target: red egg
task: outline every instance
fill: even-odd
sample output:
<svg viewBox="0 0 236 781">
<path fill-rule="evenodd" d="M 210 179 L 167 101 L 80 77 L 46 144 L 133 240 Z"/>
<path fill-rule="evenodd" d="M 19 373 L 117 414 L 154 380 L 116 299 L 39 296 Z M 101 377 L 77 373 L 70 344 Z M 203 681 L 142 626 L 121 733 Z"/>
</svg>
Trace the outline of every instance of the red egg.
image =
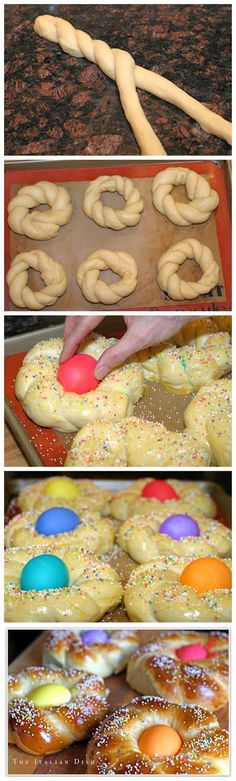
<svg viewBox="0 0 236 781">
<path fill-rule="evenodd" d="M 77 354 L 60 365 L 57 376 L 58 380 L 66 391 L 76 393 L 80 395 L 96 389 L 99 383 L 97 379 L 94 376 L 94 371 L 97 361 L 92 356 L 85 354 Z"/>
<path fill-rule="evenodd" d="M 153 480 L 146 485 L 143 490 L 141 496 L 147 498 L 155 498 L 162 502 L 173 499 L 178 499 L 179 497 L 171 486 L 165 480 Z"/>
<path fill-rule="evenodd" d="M 163 757 L 174 756 L 180 751 L 182 743 L 180 736 L 174 728 L 166 725 L 155 725 L 144 730 L 139 739 L 138 744 L 141 752 L 150 757 L 161 756 Z"/>
<path fill-rule="evenodd" d="M 220 589 L 230 589 L 232 584 L 232 576 L 229 567 L 221 560 L 214 558 L 207 557 L 194 560 L 185 567 L 180 577 L 180 582 L 184 585 L 190 586 L 200 594 L 206 591 Z"/>
<path fill-rule="evenodd" d="M 197 644 L 193 644 L 182 646 L 176 649 L 176 654 L 179 659 L 184 662 L 193 662 L 198 660 L 207 658 L 208 654 L 206 647 L 202 646 L 200 642 Z"/>
</svg>

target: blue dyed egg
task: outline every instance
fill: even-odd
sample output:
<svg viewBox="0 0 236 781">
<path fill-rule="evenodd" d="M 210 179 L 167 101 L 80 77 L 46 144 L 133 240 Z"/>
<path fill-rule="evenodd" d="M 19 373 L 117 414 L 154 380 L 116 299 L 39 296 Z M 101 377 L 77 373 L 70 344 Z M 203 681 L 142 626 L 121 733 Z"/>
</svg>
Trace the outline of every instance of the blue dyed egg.
<svg viewBox="0 0 236 781">
<path fill-rule="evenodd" d="M 24 567 L 21 574 L 20 583 L 21 590 L 26 591 L 41 591 L 51 589 L 66 588 L 69 584 L 69 572 L 63 560 L 58 557 L 51 554 L 42 554 L 31 559 Z"/>
<path fill-rule="evenodd" d="M 86 631 L 81 633 L 81 640 L 87 645 L 98 643 L 105 643 L 109 640 L 109 636 L 105 631 L 101 630 L 88 630 Z"/>
<path fill-rule="evenodd" d="M 45 510 L 38 518 L 35 527 L 36 531 L 40 534 L 46 536 L 57 535 L 75 530 L 81 521 L 78 515 L 71 509 L 60 507 L 56 507 Z"/>
<path fill-rule="evenodd" d="M 200 536 L 200 529 L 198 523 L 191 517 L 186 514 L 178 514 L 169 516 L 160 526 L 159 529 L 159 533 L 167 535 L 173 539 L 178 540 L 184 537 L 189 536 Z"/>
</svg>

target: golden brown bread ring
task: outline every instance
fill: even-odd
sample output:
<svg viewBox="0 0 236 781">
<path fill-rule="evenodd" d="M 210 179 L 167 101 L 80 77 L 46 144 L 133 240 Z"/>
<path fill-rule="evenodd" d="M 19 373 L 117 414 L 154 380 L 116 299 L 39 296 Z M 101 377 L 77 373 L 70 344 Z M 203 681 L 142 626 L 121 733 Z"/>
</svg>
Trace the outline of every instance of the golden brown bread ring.
<svg viewBox="0 0 236 781">
<path fill-rule="evenodd" d="M 160 632 L 160 642 L 158 636 L 157 641 L 143 646 L 138 649 L 129 661 L 127 671 L 127 681 L 131 688 L 142 694 L 153 695 L 158 695 L 176 703 L 195 704 L 213 711 L 217 710 L 225 705 L 228 700 L 228 664 L 224 654 L 217 654 L 192 662 L 185 662 L 179 659 L 176 651 L 180 646 L 189 644 L 188 639 L 183 637 L 174 645 L 168 642 L 168 637 L 162 638 Z M 204 646 L 209 638 L 202 638 L 200 632 L 190 644 L 199 643 Z"/>
<path fill-rule="evenodd" d="M 9 743 L 14 744 L 27 753 L 38 755 L 47 755 L 60 751 L 76 741 L 83 740 L 89 736 L 92 730 L 108 710 L 106 699 L 106 693 L 103 680 L 97 676 L 89 673 L 72 670 L 52 670 L 42 667 L 30 666 L 15 675 L 10 675 L 8 687 L 9 695 Z M 61 684 L 71 691 L 71 698 L 66 705 L 52 706 L 42 708 L 36 707 L 30 699 L 30 693 L 36 688 L 48 684 Z"/>
<path fill-rule="evenodd" d="M 104 720 L 95 731 L 87 749 L 87 773 L 97 775 L 147 775 L 151 774 L 162 775 L 200 775 L 204 774 L 219 775 L 227 775 L 229 771 L 229 757 L 228 732 L 220 728 L 216 717 L 208 711 L 199 707 L 172 703 L 159 697 L 136 697 L 129 705 L 120 708 Z M 145 729 L 160 724 L 170 725 L 178 732 L 182 740 L 182 745 L 179 753 L 175 756 L 150 758 L 140 751 L 138 743 L 140 736 Z"/>
<path fill-rule="evenodd" d="M 120 672 L 125 668 L 130 657 L 138 647 L 138 637 L 137 633 L 131 630 L 106 630 L 108 637 L 106 641 L 94 643 L 90 645 L 86 644 L 83 639 L 79 630 L 53 630 L 46 635 L 43 647 L 43 662 L 47 667 L 56 666 L 68 669 L 78 669 L 98 674 L 105 678 L 109 676 Z"/>
</svg>

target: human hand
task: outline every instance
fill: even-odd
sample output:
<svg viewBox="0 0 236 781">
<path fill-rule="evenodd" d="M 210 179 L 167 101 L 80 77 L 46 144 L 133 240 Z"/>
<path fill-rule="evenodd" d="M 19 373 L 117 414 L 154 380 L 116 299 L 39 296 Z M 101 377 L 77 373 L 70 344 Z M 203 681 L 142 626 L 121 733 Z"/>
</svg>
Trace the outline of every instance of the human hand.
<svg viewBox="0 0 236 781">
<path fill-rule="evenodd" d="M 132 316 L 123 317 L 126 325 L 126 332 L 116 344 L 103 352 L 97 363 L 94 373 L 97 379 L 101 380 L 113 369 L 140 350 L 156 345 L 175 335 L 185 323 L 192 319 L 192 316 L 164 315 L 150 315 Z M 91 315 L 79 317 L 75 316 L 66 317 L 64 328 L 64 346 L 60 358 L 60 363 L 70 358 L 77 350 L 80 344 L 91 331 L 104 319 L 104 315 L 95 316 Z"/>
</svg>

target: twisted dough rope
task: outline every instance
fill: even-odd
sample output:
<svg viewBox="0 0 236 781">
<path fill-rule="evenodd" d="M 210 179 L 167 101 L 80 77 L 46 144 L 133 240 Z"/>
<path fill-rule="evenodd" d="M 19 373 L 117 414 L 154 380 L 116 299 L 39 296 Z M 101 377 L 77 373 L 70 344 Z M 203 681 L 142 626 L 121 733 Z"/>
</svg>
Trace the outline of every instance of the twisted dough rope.
<svg viewBox="0 0 236 781">
<path fill-rule="evenodd" d="M 100 249 L 90 254 L 86 260 L 82 262 L 77 271 L 76 278 L 84 296 L 87 300 L 93 303 L 113 304 L 117 302 L 122 298 L 129 295 L 135 290 L 137 283 L 137 269 L 136 262 L 132 256 L 125 252 Z M 120 281 L 109 284 L 99 279 L 100 271 L 109 269 L 123 278 Z"/>
<path fill-rule="evenodd" d="M 16 196 L 10 200 L 8 207 L 8 223 L 11 229 L 15 232 L 35 240 L 44 240 L 52 238 L 58 234 L 60 227 L 66 224 L 70 221 L 72 214 L 72 207 L 69 193 L 65 188 L 56 184 L 46 181 L 40 181 L 40 182 L 20 188 Z M 29 210 L 40 204 L 48 204 L 51 208 L 46 211 L 37 211 L 29 212 Z"/>
<path fill-rule="evenodd" d="M 140 88 L 175 105 L 196 121 L 205 131 L 225 140 L 231 145 L 231 123 L 211 111 L 169 81 L 158 74 L 136 65 L 130 54 L 119 49 L 111 49 L 105 42 L 98 40 L 93 41 L 89 35 L 81 30 L 77 30 L 68 22 L 58 17 L 47 15 L 37 16 L 34 25 L 34 31 L 40 36 L 60 45 L 63 50 L 72 56 L 87 58 L 91 62 L 96 63 L 107 76 L 116 81 L 120 96 L 121 103 L 126 117 L 131 126 L 142 154 L 153 155 L 166 155 L 165 149 L 155 134 L 145 116 L 136 92 L 136 88 Z"/>
<path fill-rule="evenodd" d="M 89 184 L 86 189 L 84 197 L 83 206 L 84 211 L 87 216 L 94 220 L 95 223 L 103 227 L 108 227 L 116 230 L 120 230 L 128 226 L 134 226 L 140 221 L 141 213 L 144 207 L 144 203 L 141 197 L 138 189 L 129 178 L 116 175 L 112 176 L 100 176 Z M 113 192 L 117 192 L 123 196 L 126 202 L 125 208 L 117 210 L 103 205 L 100 199 L 101 193 L 106 191 Z"/>
<path fill-rule="evenodd" d="M 50 305 L 54 304 L 59 296 L 63 295 L 67 287 L 67 274 L 61 264 L 51 258 L 43 251 L 36 249 L 30 252 L 23 252 L 16 255 L 12 262 L 7 275 L 7 283 L 9 287 L 9 295 L 11 300 L 15 306 L 29 309 L 38 310 Z M 37 291 L 33 291 L 28 285 L 28 268 L 32 268 L 39 272 L 45 285 L 44 289 Z"/>
<path fill-rule="evenodd" d="M 154 206 L 160 213 L 164 215 L 173 223 L 177 225 L 184 226 L 206 222 L 219 203 L 219 198 L 217 192 L 211 188 L 207 180 L 202 176 L 190 169 L 173 167 L 166 169 L 155 176 L 152 186 L 152 194 Z M 174 185 L 185 185 L 187 194 L 191 202 L 187 204 L 180 202 L 175 202 L 171 194 Z"/>
<path fill-rule="evenodd" d="M 202 244 L 196 239 L 191 238 L 178 242 L 167 250 L 158 261 L 158 270 L 157 277 L 159 286 L 162 290 L 166 291 L 170 298 L 175 300 L 192 299 L 207 293 L 214 288 L 218 281 L 219 277 L 219 265 L 214 259 L 211 251 L 206 245 Z M 204 273 L 198 282 L 187 282 L 179 278 L 178 273 L 179 266 L 183 264 L 186 259 L 194 259 Z"/>
</svg>

